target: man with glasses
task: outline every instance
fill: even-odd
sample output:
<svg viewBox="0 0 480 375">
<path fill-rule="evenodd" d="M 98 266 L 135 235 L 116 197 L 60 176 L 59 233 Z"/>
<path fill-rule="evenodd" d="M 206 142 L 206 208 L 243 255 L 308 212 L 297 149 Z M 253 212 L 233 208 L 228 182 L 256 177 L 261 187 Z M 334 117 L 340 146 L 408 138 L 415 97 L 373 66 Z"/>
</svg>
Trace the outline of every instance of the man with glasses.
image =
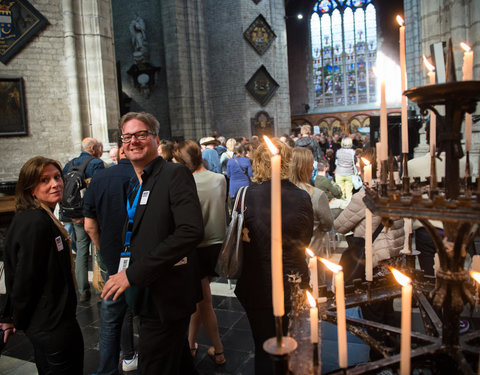
<svg viewBox="0 0 480 375">
<path fill-rule="evenodd" d="M 159 142 L 158 133 L 159 123 L 151 114 L 130 112 L 123 116 L 119 126 L 125 154 L 132 164 L 138 179 L 127 197 L 127 221 L 124 232 L 124 249 L 117 274 L 110 276 L 101 297 L 117 299 L 125 290 L 127 301 L 135 314 L 140 316 L 139 367 L 141 374 L 183 374 L 196 373 L 188 345 L 187 336 L 190 317 L 201 297 L 201 287 L 196 265 L 195 249 L 203 237 L 203 226 L 201 209 L 193 176 L 184 165 L 173 163 L 168 163 L 157 154 Z"/>
</svg>

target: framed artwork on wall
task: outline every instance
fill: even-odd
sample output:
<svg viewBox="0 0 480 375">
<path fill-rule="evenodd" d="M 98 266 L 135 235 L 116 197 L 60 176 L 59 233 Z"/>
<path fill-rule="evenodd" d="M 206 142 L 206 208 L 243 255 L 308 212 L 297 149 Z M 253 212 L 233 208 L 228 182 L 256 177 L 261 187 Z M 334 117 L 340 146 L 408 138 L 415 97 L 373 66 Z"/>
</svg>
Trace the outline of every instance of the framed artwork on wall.
<svg viewBox="0 0 480 375">
<path fill-rule="evenodd" d="M 275 136 L 274 131 L 274 119 L 265 111 L 258 111 L 254 118 L 251 118 L 251 127 L 252 135 L 257 135 L 255 136 L 261 137 L 264 135 L 271 137 Z"/>
<path fill-rule="evenodd" d="M 47 19 L 39 12 L 26 0 L 0 0 L 0 60 L 3 64 L 7 64 L 10 59 L 17 53 L 42 29 L 48 24 Z"/>
<path fill-rule="evenodd" d="M 27 135 L 27 127 L 25 103 L 22 78 L 0 78 L 0 136 L 10 136 Z"/>
<path fill-rule="evenodd" d="M 268 103 L 275 93 L 279 86 L 278 84 L 272 77 L 267 70 L 263 64 L 254 74 L 246 84 L 246 89 L 258 103 L 264 106 Z"/>
</svg>

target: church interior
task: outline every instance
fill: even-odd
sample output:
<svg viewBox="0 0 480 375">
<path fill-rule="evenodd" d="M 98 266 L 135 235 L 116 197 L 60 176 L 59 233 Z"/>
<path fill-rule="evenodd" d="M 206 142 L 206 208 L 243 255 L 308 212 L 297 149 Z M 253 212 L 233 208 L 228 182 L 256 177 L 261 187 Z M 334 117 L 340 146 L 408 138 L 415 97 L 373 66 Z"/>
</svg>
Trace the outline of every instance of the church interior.
<svg viewBox="0 0 480 375">
<path fill-rule="evenodd" d="M 103 161 L 110 163 L 109 151 L 117 144 L 119 118 L 128 111 L 152 113 L 160 122 L 160 139 L 179 141 L 211 136 L 238 137 L 297 135 L 303 125 L 311 125 L 313 132 L 327 136 L 361 134 L 373 145 L 380 141 L 381 113 L 381 80 L 386 87 L 388 147 L 394 156 L 410 159 L 427 154 L 430 150 L 429 127 L 431 117 L 411 94 L 407 100 L 403 92 L 431 84 L 438 85 L 465 80 L 463 41 L 474 52 L 470 81 L 480 80 L 480 0 L 160 0 L 0 0 L 0 154 L 4 164 L 0 168 L 0 251 L 3 247 L 8 225 L 14 215 L 12 189 L 22 165 L 33 156 L 42 155 L 59 161 L 62 166 L 80 153 L 82 138 L 92 137 L 103 143 Z M 245 313 L 233 293 L 231 282 L 219 277 L 212 288 L 215 310 L 229 363 L 223 368 L 214 367 L 206 354 L 208 339 L 203 331 L 198 339 L 204 353 L 195 360 L 200 374 L 253 374 L 253 343 Z M 98 359 L 99 305 L 93 299 L 78 306 L 78 319 L 85 338 L 85 374 L 95 373 Z M 33 352 L 24 336 L 18 334 L 0 357 L 0 374 L 34 374 Z M 459 148 L 466 149 L 464 113 L 470 110 L 469 177 L 478 184 L 480 144 L 479 109 L 476 102 L 464 110 L 458 122 Z M 406 85 L 402 91 L 398 15 L 404 17 Z M 468 318 L 471 331 L 480 330 L 480 316 L 476 305 L 472 312 L 466 308 L 460 314 Z M 366 344 L 349 333 L 349 351 L 365 352 Z M 422 310 L 414 306 L 411 330 L 422 330 Z M 436 81 L 431 82 L 423 57 L 437 65 Z M 402 148 L 402 121 L 405 117 L 408 130 L 408 150 Z M 322 322 L 324 331 L 333 336 L 333 326 Z M 468 217 L 471 223 L 480 223 L 478 212 Z M 402 307 L 395 302 L 395 313 L 399 321 Z M 335 373 L 336 368 L 325 366 L 323 371 Z M 480 91 L 473 90 L 471 96 L 480 99 Z M 368 369 L 365 373 L 393 374 Z M 336 237 L 339 246 L 345 246 L 345 241 Z M 438 111 L 439 115 L 446 113 L 444 104 Z"/>
</svg>

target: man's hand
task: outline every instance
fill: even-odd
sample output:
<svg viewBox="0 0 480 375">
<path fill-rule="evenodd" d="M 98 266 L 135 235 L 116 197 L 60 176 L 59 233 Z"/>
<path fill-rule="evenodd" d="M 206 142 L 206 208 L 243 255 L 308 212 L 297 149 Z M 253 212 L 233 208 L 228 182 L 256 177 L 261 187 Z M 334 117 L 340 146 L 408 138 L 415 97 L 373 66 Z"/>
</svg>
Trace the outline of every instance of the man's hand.
<svg viewBox="0 0 480 375">
<path fill-rule="evenodd" d="M 15 334 L 16 330 L 14 327 L 13 323 L 0 323 L 0 329 L 4 331 L 4 336 L 3 341 L 6 345 L 9 336 Z"/>
<path fill-rule="evenodd" d="M 110 276 L 103 289 L 101 296 L 101 298 L 106 300 L 113 295 L 113 299 L 114 301 L 127 289 L 131 286 L 126 275 L 126 270 L 122 270 L 122 271 L 116 274 Z"/>
</svg>

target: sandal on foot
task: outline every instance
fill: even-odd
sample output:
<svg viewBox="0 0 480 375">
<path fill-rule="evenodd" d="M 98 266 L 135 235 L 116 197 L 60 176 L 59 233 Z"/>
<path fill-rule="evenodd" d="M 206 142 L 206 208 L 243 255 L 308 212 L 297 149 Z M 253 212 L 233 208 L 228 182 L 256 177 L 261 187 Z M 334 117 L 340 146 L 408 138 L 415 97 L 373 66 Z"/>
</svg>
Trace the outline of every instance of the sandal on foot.
<svg viewBox="0 0 480 375">
<path fill-rule="evenodd" d="M 193 358 L 196 358 L 197 353 L 198 349 L 198 343 L 195 342 L 193 347 L 190 348 L 191 354 Z"/>
<path fill-rule="evenodd" d="M 218 353 L 215 352 L 215 348 L 213 346 L 209 348 L 207 352 L 209 356 L 216 365 L 223 365 L 227 362 L 225 358 L 224 357 L 224 352 Z M 219 356 L 223 356 L 223 359 L 218 359 Z"/>
</svg>

